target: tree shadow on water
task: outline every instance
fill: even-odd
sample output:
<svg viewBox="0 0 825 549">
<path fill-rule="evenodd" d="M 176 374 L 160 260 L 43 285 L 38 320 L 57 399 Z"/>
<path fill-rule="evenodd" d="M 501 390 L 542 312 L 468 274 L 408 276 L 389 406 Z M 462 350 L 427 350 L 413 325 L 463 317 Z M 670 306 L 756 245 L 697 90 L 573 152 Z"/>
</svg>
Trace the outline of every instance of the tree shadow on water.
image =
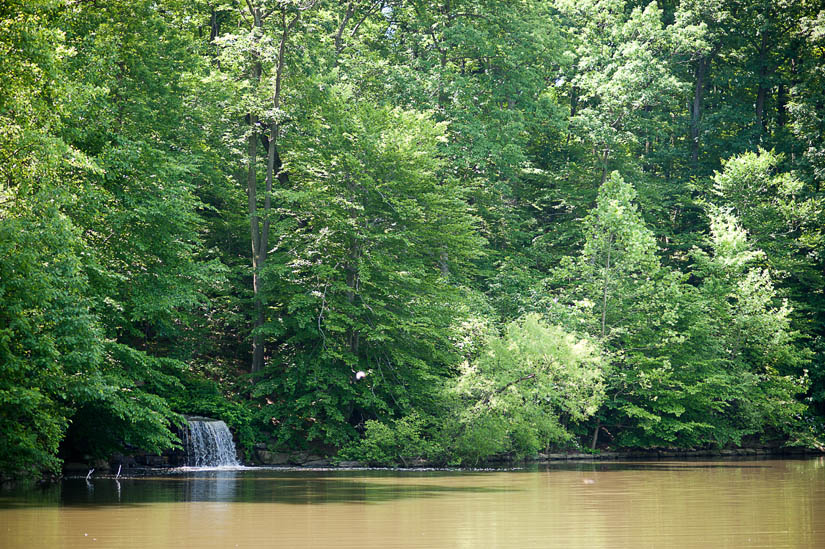
<svg viewBox="0 0 825 549">
<path fill-rule="evenodd" d="M 387 478 L 372 480 L 368 478 L 324 478 L 302 477 L 258 478 L 224 473 L 220 475 L 196 477 L 171 477 L 123 479 L 103 478 L 86 481 L 82 479 L 66 479 L 58 485 L 0 494 L 0 510 L 23 507 L 89 507 L 119 505 L 141 505 L 161 503 L 204 502 L 237 503 L 266 503 L 304 505 L 335 504 L 377 504 L 406 499 L 435 498 L 450 494 L 471 494 L 511 492 L 516 490 L 505 487 L 473 486 L 433 482 L 417 482 L 408 478 L 398 477 L 398 482 Z"/>
</svg>

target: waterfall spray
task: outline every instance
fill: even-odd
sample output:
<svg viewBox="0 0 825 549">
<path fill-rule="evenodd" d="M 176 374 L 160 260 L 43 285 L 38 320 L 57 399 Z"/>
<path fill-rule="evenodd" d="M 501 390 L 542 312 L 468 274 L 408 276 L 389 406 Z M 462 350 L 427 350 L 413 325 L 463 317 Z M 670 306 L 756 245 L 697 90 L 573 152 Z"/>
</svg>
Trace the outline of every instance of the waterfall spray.
<svg viewBox="0 0 825 549">
<path fill-rule="evenodd" d="M 231 433 L 223 421 L 204 418 L 188 418 L 188 429 L 184 434 L 184 439 L 187 455 L 187 465 L 194 467 L 208 467 L 239 466 Z"/>
</svg>

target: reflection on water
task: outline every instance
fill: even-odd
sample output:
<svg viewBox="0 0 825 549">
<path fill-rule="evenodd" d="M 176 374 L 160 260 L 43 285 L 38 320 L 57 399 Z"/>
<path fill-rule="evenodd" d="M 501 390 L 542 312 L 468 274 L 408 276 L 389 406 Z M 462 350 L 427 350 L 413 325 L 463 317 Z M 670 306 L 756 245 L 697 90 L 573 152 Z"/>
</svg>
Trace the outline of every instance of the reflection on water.
<svg viewBox="0 0 825 549">
<path fill-rule="evenodd" d="M 662 462 L 558 464 L 521 471 L 475 472 L 445 471 L 426 472 L 234 470 L 194 472 L 151 478 L 67 479 L 60 485 L 39 489 L 0 492 L 0 548 L 79 547 L 599 547 L 825 547 L 825 463 L 824 459 L 792 461 Z"/>
<path fill-rule="evenodd" d="M 357 477 L 349 472 L 327 471 L 278 472 L 262 470 L 247 470 L 242 472 L 226 471 L 126 479 L 101 479 L 90 481 L 79 479 L 66 479 L 59 485 L 36 490 L 24 491 L 0 499 L 0 509 L 12 507 L 57 505 L 64 506 L 98 506 L 147 504 L 169 502 L 270 503 L 303 505 L 333 503 L 360 504 L 387 502 L 395 499 L 435 497 L 447 493 L 472 493 L 506 491 L 511 488 L 460 485 L 455 482 L 455 474 L 471 477 L 473 472 L 430 472 L 423 477 L 417 472 L 360 471 Z M 447 479 L 444 485 L 433 482 L 439 477 Z M 424 478 L 425 482 L 417 483 L 416 478 Z"/>
</svg>

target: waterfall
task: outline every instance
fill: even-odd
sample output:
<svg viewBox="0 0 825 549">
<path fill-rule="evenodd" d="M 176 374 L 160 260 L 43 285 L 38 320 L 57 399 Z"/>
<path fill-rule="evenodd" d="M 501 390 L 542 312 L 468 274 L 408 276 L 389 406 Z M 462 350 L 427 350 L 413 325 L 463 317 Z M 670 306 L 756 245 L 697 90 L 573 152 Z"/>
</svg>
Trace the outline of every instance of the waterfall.
<svg viewBox="0 0 825 549">
<path fill-rule="evenodd" d="M 187 465 L 195 467 L 206 467 L 239 466 L 231 433 L 223 421 L 204 418 L 187 418 L 188 424 L 188 429 L 184 434 L 184 440 L 187 456 Z"/>
</svg>

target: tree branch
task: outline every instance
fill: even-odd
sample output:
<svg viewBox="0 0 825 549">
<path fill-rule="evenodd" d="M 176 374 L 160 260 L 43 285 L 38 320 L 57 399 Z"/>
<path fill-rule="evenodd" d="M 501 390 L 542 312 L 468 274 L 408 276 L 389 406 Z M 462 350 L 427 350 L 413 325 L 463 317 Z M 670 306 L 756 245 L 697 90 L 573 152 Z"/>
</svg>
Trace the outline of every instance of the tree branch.
<svg viewBox="0 0 825 549">
<path fill-rule="evenodd" d="M 533 373 L 521 377 L 508 383 L 491 393 L 482 401 L 478 404 L 481 406 L 488 404 L 493 397 L 494 396 L 503 392 L 510 387 L 519 383 L 523 381 L 535 378 L 537 374 Z"/>
<path fill-rule="evenodd" d="M 358 21 L 350 33 L 350 37 L 354 37 L 360 27 L 365 21 L 373 12 L 376 7 L 380 8 L 381 4 L 382 3 L 378 2 L 368 9 L 363 17 Z"/>
<path fill-rule="evenodd" d="M 251 1 L 252 0 L 245 0 L 247 6 L 251 15 L 254 17 L 255 11 L 255 9 Z"/>
</svg>

